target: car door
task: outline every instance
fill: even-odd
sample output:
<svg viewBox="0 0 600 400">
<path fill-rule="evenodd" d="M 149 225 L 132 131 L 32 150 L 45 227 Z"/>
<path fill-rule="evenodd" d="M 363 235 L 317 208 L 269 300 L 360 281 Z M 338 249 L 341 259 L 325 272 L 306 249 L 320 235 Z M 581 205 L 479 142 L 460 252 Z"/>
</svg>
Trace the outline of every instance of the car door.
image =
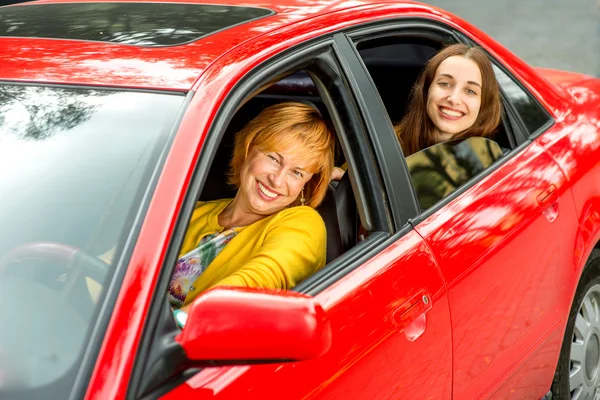
<svg viewBox="0 0 600 400">
<path fill-rule="evenodd" d="M 415 222 L 415 228 L 426 241 L 435 255 L 447 284 L 452 318 L 454 367 L 453 393 L 456 398 L 475 398 L 492 396 L 500 398 L 541 398 L 549 390 L 562 338 L 561 320 L 565 317 L 563 300 L 569 297 L 569 287 L 560 282 L 570 282 L 573 271 L 568 267 L 572 264 L 575 238 L 572 226 L 575 220 L 575 212 L 566 177 L 552 157 L 535 142 L 525 141 L 485 174 L 466 185 L 457 194 L 426 211 Z M 519 121 L 508 102 L 507 112 L 513 115 L 511 121 Z M 499 78 L 504 93 L 512 89 Z M 512 125 L 512 132 L 522 128 Z"/>
<path fill-rule="evenodd" d="M 391 242 L 385 249 L 361 254 L 348 255 L 363 258 L 378 253 L 351 272 L 315 296 L 327 312 L 333 331 L 333 344 L 328 353 L 317 359 L 302 362 L 206 368 L 161 398 L 164 399 L 192 398 L 205 399 L 349 399 L 395 399 L 412 397 L 422 399 L 451 399 L 451 347 L 448 306 L 443 281 L 426 245 L 415 231 L 411 230 L 398 239 L 390 238 Z M 366 252 L 364 247 L 356 251 Z"/>
<path fill-rule="evenodd" d="M 518 382 L 510 383 L 511 389 L 518 390 L 518 396 L 543 396 L 549 388 L 562 337 L 556 329 L 562 317 L 560 299 L 564 297 L 567 288 L 558 284 L 569 274 L 568 257 L 573 252 L 564 248 L 574 243 L 562 235 L 572 222 L 573 208 L 569 194 L 565 190 L 566 180 L 553 160 L 538 145 L 530 144 L 486 177 L 445 204 L 435 207 L 417 220 L 415 229 L 426 241 L 435 255 L 447 283 L 452 316 L 454 367 L 454 392 L 457 398 L 476 398 L 485 393 L 492 394 L 519 370 Z M 544 204 L 544 196 L 552 196 L 551 204 Z"/>
<path fill-rule="evenodd" d="M 500 398 L 540 398 L 549 390 L 562 338 L 560 321 L 564 316 L 564 299 L 569 297 L 567 285 L 560 285 L 572 272 L 568 267 L 573 256 L 574 231 L 568 229 L 574 222 L 574 209 L 566 178 L 551 156 L 540 146 L 529 141 L 519 114 L 512 105 L 510 95 L 516 90 L 498 75 L 504 99 L 505 114 L 503 118 L 501 147 L 512 147 L 511 151 L 486 169 L 474 173 L 448 197 L 442 197 L 433 207 L 425 206 L 411 222 L 433 252 L 447 285 L 452 319 L 453 347 L 453 397 L 459 399 L 493 396 Z M 428 52 L 431 45 L 438 48 L 457 39 L 456 32 L 440 24 L 424 21 L 368 27 L 353 33 L 352 37 L 358 41 L 378 40 L 388 46 L 391 38 L 409 45 L 412 39 Z M 433 184 L 435 180 L 425 180 L 432 190 L 424 191 L 419 182 L 412 183 L 416 192 L 432 193 L 441 192 Z M 398 85 L 395 81 L 380 89 L 387 91 L 381 98 L 390 98 L 389 85 Z M 404 64 L 415 59 L 414 55 L 401 54 Z M 546 112 L 545 123 L 537 128 L 547 129 L 551 122 Z M 391 93 L 391 100 L 397 103 L 402 93 Z M 389 112 L 398 107 L 384 103 Z M 498 62 L 496 73 L 505 73 Z M 377 74 L 377 69 L 371 66 L 369 71 Z M 383 81 L 379 76 L 372 79 Z"/>
<path fill-rule="evenodd" d="M 423 239 L 401 216 L 408 213 L 399 209 L 400 200 L 388 193 L 408 184 L 407 176 L 402 180 L 380 169 L 386 162 L 382 147 L 396 155 L 395 162 L 400 162 L 399 147 L 390 124 L 381 125 L 388 131 L 386 144 L 363 128 L 374 124 L 365 108 L 363 94 L 347 89 L 356 85 L 356 73 L 365 74 L 358 64 L 349 65 L 340 46 L 349 46 L 348 42 L 343 38 L 331 44 L 328 55 L 320 57 L 318 64 L 328 63 L 331 68 L 316 73 L 323 79 L 322 97 L 331 99 L 327 104 L 337 132 L 345 132 L 340 140 L 349 164 L 349 172 L 360 213 L 370 217 L 361 219 L 366 238 L 294 289 L 315 297 L 326 311 L 332 327 L 332 348 L 324 356 L 310 361 L 252 365 L 243 361 L 236 365 L 205 368 L 194 374 L 190 374 L 171 390 L 165 390 L 162 398 L 237 399 L 276 399 L 283 398 L 346 399 L 451 398 L 452 368 L 450 317 L 445 284 L 431 252 Z M 265 68 L 254 73 L 272 79 L 274 73 Z M 217 120 L 214 124 L 213 136 L 227 123 Z M 238 89 L 252 92 L 256 88 L 246 85 Z M 415 205 L 410 193 L 405 203 Z M 291 57 L 286 63 L 299 62 Z M 363 112 L 356 112 L 358 102 Z M 224 112 L 222 121 L 228 117 Z"/>
</svg>

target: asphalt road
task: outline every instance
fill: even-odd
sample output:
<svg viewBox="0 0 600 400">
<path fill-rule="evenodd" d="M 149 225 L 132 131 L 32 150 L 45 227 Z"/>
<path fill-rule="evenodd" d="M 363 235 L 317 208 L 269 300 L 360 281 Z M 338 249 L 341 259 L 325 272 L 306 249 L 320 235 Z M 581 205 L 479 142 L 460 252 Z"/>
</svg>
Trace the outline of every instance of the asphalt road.
<svg viewBox="0 0 600 400">
<path fill-rule="evenodd" d="M 423 2 L 437 6 L 451 12 L 475 25 L 531 65 L 575 71 L 600 76 L 600 8 L 595 0 L 420 0 Z"/>
</svg>

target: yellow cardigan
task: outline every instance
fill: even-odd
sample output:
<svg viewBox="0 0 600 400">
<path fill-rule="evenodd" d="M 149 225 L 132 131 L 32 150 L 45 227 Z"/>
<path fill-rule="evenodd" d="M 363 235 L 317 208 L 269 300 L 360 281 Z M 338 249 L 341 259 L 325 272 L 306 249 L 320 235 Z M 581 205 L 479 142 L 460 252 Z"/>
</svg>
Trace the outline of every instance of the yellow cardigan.
<svg viewBox="0 0 600 400">
<path fill-rule="evenodd" d="M 282 210 L 278 213 L 262 219 L 248 226 L 236 229 L 238 233 L 224 248 L 196 280 L 187 295 L 184 304 L 188 304 L 201 292 L 215 286 L 238 286 L 275 289 L 289 289 L 324 266 L 326 258 L 326 228 L 320 215 L 312 208 L 305 206 L 299 206 Z M 231 201 L 231 198 L 208 202 L 198 202 L 192 216 L 180 253 L 180 257 L 195 248 L 206 234 L 224 231 L 218 223 L 218 216 Z"/>
</svg>

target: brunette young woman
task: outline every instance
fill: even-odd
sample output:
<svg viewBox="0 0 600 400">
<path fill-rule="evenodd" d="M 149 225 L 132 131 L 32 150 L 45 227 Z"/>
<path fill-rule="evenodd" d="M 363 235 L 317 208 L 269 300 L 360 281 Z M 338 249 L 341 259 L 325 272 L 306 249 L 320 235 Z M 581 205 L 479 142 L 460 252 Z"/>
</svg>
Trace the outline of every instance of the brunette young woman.
<svg viewBox="0 0 600 400">
<path fill-rule="evenodd" d="M 453 44 L 441 50 L 429 60 L 420 75 L 411 92 L 406 114 L 400 122 L 394 127 L 401 144 L 405 157 L 428 147 L 444 141 L 475 136 L 489 137 L 495 132 L 500 121 L 501 111 L 499 89 L 490 60 L 481 49 L 463 44 Z"/>
<path fill-rule="evenodd" d="M 500 121 L 501 111 L 499 89 L 490 60 L 481 49 L 463 44 L 453 44 L 442 49 L 428 61 L 411 91 L 405 116 L 394 128 L 400 142 L 405 157 L 438 143 L 454 139 L 466 138 L 474 136 L 489 137 L 495 132 Z M 345 172 L 345 166 L 334 168 L 332 179 L 339 180 Z"/>
</svg>

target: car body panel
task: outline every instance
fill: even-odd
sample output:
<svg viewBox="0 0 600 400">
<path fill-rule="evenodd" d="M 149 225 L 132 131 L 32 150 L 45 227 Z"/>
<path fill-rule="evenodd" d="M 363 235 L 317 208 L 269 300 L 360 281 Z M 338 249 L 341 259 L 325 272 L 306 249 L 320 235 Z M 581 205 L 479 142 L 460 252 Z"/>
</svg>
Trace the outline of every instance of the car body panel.
<svg viewBox="0 0 600 400">
<path fill-rule="evenodd" d="M 207 66 L 232 49 L 243 43 L 254 39 L 254 46 L 264 47 L 257 38 L 267 32 L 272 32 L 287 25 L 317 15 L 335 10 L 340 2 L 322 2 L 317 7 L 303 6 L 294 1 L 288 3 L 248 2 L 248 6 L 262 7 L 274 10 L 276 14 L 238 25 L 209 35 L 196 41 L 183 45 L 159 47 L 145 47 L 89 41 L 31 38 L 1 38 L 0 43 L 2 66 L 0 80 L 7 80 L 29 82 L 33 81 L 47 83 L 120 86 L 158 90 L 168 89 L 185 91 L 190 89 Z M 43 1 L 17 5 L 19 7 L 26 7 L 33 4 L 62 3 L 59 1 Z M 233 1 L 224 1 L 219 4 L 241 5 Z M 203 4 L 212 3 L 195 1 L 190 3 Z"/>
<path fill-rule="evenodd" d="M 598 106 L 599 83 L 592 79 L 576 80 L 574 75 L 536 71 L 470 24 L 435 7 L 413 3 L 357 1 L 347 2 L 285 0 L 276 2 L 246 1 L 243 5 L 271 8 L 278 14 L 236 26 L 187 45 L 150 49 L 102 43 L 59 40 L 0 38 L 3 64 L 0 80 L 61 84 L 118 86 L 151 90 L 194 91 L 169 151 L 129 261 L 122 282 L 114 281 L 111 290 L 118 296 L 109 323 L 86 393 L 86 399 L 118 399 L 126 396 L 136 356 L 163 262 L 205 139 L 221 105 L 244 77 L 261 64 L 301 44 L 359 25 L 375 22 L 423 18 L 442 23 L 477 42 L 519 79 L 555 119 L 555 125 L 532 144 L 399 239 L 382 252 L 316 296 L 331 317 L 334 334 L 332 351 L 319 359 L 298 363 L 206 368 L 163 397 L 210 398 L 314 398 L 396 398 L 403 393 L 428 394 L 434 398 L 521 397 L 546 393 L 555 367 L 567 313 L 585 260 L 600 238 L 600 172 Z M 395 312 L 426 293 L 432 300 L 424 333 L 411 342 L 403 330 L 399 331 L 394 319 Z M 534 201 L 547 184 L 555 184 L 559 198 L 557 218 L 550 223 Z M 515 201 L 498 209 L 499 215 L 490 220 L 488 207 L 503 204 L 510 195 Z M 535 268 L 521 277 L 519 266 L 509 262 L 518 259 Z M 535 250 L 509 242 L 516 239 L 534 244 Z M 492 192 L 502 184 L 513 192 Z M 413 368 L 393 368 L 392 364 L 406 365 L 409 359 Z M 550 252 L 553 247 L 569 249 L 557 255 Z M 565 282 L 558 292 L 553 284 L 557 281 Z M 225 0 L 218 3 L 241 5 L 235 0 Z M 526 333 L 510 330 L 514 323 Z M 460 254 L 449 254 L 453 248 L 460 248 Z M 545 271 L 543 261 L 554 267 Z M 504 291 L 494 291 L 502 282 Z"/>
<path fill-rule="evenodd" d="M 222 367 L 222 372 L 217 374 L 210 368 L 205 369 L 161 399 L 174 399 L 192 397 L 202 399 L 225 398 L 264 399 L 293 398 L 320 399 L 347 399 L 350 392 L 354 399 L 384 399 L 405 397 L 451 399 L 452 366 L 450 319 L 445 286 L 427 245 L 413 230 L 401 238 L 375 257 L 315 297 L 323 306 L 330 318 L 333 332 L 333 346 L 327 354 L 317 359 L 296 363 L 238 367 Z M 401 314 L 408 312 L 408 305 L 419 305 L 424 295 L 430 300 L 406 329 L 400 327 Z M 410 368 L 395 368 L 410 364 Z"/>
<path fill-rule="evenodd" d="M 545 78 L 551 83 L 557 86 L 561 87 L 565 87 L 574 86 L 586 81 L 598 79 L 596 78 L 582 73 L 567 71 L 559 70 L 548 68 L 536 67 L 535 70 L 541 75 Z"/>
<path fill-rule="evenodd" d="M 4 38 L 0 41 L 1 57 L 3 67 L 0 73 L 0 79 L 13 81 L 89 85 L 122 86 L 155 90 L 162 89 L 189 90 L 203 69 L 212 59 L 211 55 L 202 49 L 201 45 L 186 45 L 193 48 L 183 49 L 179 47 L 155 50 L 122 45 L 93 42 L 79 42 L 74 45 L 73 41 L 49 39 L 37 39 Z M 201 49 L 198 57 L 191 58 L 189 54 L 198 50 L 197 46 Z M 39 54 L 44 54 L 44 58 L 39 60 Z"/>
<path fill-rule="evenodd" d="M 165 89 L 189 91 L 204 69 L 224 53 L 247 40 L 262 34 L 265 22 L 259 19 L 215 33 L 197 41 L 185 45 L 147 48 L 127 45 L 87 41 L 23 38 L 1 38 L 0 43 L 3 67 L 0 73 L 0 80 L 31 81 L 50 83 L 119 86 L 156 90 Z M 281 16 L 264 17 L 276 26 Z M 226 47 L 215 43 L 227 43 Z M 38 58 L 41 52 L 43 59 Z"/>
<path fill-rule="evenodd" d="M 600 83 L 597 79 L 587 78 L 569 86 L 565 84 L 565 91 L 568 95 L 565 100 L 565 106 L 569 111 L 558 124 L 562 129 L 553 129 L 537 137 L 535 141 L 545 148 L 550 155 L 554 158 L 567 177 L 574 201 L 577 214 L 578 228 L 578 233 L 575 244 L 574 264 L 578 278 L 581 274 L 587 258 L 600 239 L 598 224 L 600 220 L 600 124 L 598 120 L 599 109 L 596 101 L 600 98 Z M 572 287 L 573 293 L 576 288 Z"/>
<path fill-rule="evenodd" d="M 566 179 L 558 166 L 542 147 L 533 144 L 514 156 L 482 181 L 415 227 L 432 248 L 448 286 L 454 337 L 454 393 L 457 398 L 478 398 L 497 377 L 514 374 L 515 370 L 523 367 L 531 356 L 540 363 L 538 352 L 547 356 L 542 365 L 555 365 L 560 346 L 548 349 L 543 345 L 554 330 L 562 328 L 567 309 L 562 300 L 571 294 L 565 289 L 574 284 L 576 278 L 572 266 L 573 254 L 570 246 L 565 246 L 561 254 L 554 251 L 565 243 L 575 243 L 575 210 Z M 537 199 L 546 187 L 555 186 L 557 197 L 551 204 L 540 207 Z M 558 293 L 554 282 L 569 282 Z M 525 355 L 535 344 L 537 348 L 533 354 Z M 535 387 L 532 392 L 523 393 L 526 397 L 535 396 Z"/>
</svg>

